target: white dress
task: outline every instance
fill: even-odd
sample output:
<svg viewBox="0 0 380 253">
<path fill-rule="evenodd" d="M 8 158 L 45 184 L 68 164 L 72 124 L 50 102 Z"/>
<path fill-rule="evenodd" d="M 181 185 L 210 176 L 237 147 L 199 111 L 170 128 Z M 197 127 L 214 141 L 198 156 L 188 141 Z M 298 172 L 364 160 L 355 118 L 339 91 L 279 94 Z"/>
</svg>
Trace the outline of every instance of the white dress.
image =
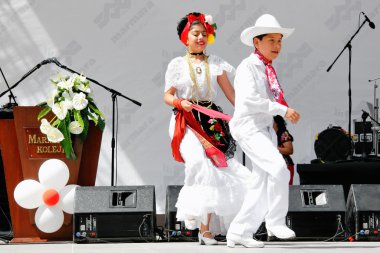
<svg viewBox="0 0 380 253">
<path fill-rule="evenodd" d="M 207 224 L 207 214 L 211 213 L 210 232 L 217 234 L 224 234 L 228 229 L 229 225 L 239 210 L 244 199 L 245 194 L 251 175 L 249 170 L 233 158 L 227 160 L 228 168 L 221 168 L 215 167 L 211 161 L 206 155 L 202 145 L 198 139 L 192 131 L 186 128 L 184 137 L 181 143 L 180 148 L 181 155 L 185 162 L 185 175 L 184 186 L 180 192 L 176 205 L 177 209 L 177 220 L 184 221 L 187 228 L 190 229 L 200 228 L 200 223 Z M 172 87 L 176 88 L 175 97 L 191 100 L 191 91 L 193 83 L 190 76 L 188 64 L 185 57 L 176 57 L 169 63 L 165 78 L 166 85 L 165 92 Z M 217 77 L 225 71 L 229 74 L 234 74 L 234 68 L 229 64 L 217 56 L 210 55 L 208 60 L 209 64 L 212 95 L 212 100 L 216 98 L 218 88 Z M 207 93 L 207 85 L 205 79 L 205 62 L 197 64 L 193 64 L 194 70 L 199 66 L 202 70 L 202 74 L 196 74 L 200 95 L 203 98 Z M 170 137 L 173 137 L 175 122 L 175 116 L 173 114 L 170 122 L 169 133 Z"/>
</svg>

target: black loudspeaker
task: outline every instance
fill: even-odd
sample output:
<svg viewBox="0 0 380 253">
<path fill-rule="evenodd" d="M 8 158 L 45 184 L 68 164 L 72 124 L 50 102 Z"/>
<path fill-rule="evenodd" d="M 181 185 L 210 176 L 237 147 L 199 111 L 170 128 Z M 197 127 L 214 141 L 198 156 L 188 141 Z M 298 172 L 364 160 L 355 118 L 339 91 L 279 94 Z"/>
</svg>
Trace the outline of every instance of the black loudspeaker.
<svg viewBox="0 0 380 253">
<path fill-rule="evenodd" d="M 89 242 L 141 240 L 150 241 L 155 241 L 156 214 L 155 205 L 155 190 L 154 186 L 119 186 L 115 187 L 103 186 L 95 187 L 77 187 L 76 192 L 74 210 L 74 242 Z"/>
<path fill-rule="evenodd" d="M 169 241 L 189 241 L 198 240 L 197 238 L 199 230 L 198 229 L 194 230 L 187 230 L 183 221 L 177 221 L 176 217 L 177 209 L 175 205 L 177 201 L 179 193 L 183 186 L 181 185 L 168 185 L 166 193 L 166 205 L 165 222 L 166 234 Z"/>
<path fill-rule="evenodd" d="M 301 240 L 323 240 L 336 237 L 337 238 L 344 238 L 345 236 L 344 224 L 345 214 L 345 202 L 343 188 L 341 185 L 296 185 L 290 186 L 289 193 L 289 208 L 286 220 L 287 226 L 296 232 L 296 239 Z"/>
<path fill-rule="evenodd" d="M 346 216 L 347 226 L 350 230 L 350 234 L 355 234 L 355 240 L 380 240 L 379 232 L 380 230 L 380 184 L 352 184 L 349 193 L 347 200 L 347 205 Z"/>
<path fill-rule="evenodd" d="M 355 122 L 355 140 L 356 138 L 355 145 L 355 154 L 360 155 L 362 155 L 363 151 L 363 147 L 366 154 L 370 154 L 373 148 L 373 133 L 371 128 L 373 123 L 369 122 L 365 122 L 364 126 L 364 130 L 363 132 L 363 122 Z M 366 135 L 364 136 L 364 131 L 365 131 Z"/>
</svg>

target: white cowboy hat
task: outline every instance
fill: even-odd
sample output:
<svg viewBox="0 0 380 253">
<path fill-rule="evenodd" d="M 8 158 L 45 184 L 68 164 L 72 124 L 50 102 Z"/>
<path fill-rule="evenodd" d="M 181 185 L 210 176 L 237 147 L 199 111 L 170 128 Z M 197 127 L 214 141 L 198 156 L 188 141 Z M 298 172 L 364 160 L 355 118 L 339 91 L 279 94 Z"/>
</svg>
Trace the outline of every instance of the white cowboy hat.
<svg viewBox="0 0 380 253">
<path fill-rule="evenodd" d="M 241 40 L 244 44 L 249 46 L 253 46 L 253 38 L 260 35 L 274 33 L 278 33 L 282 34 L 284 38 L 285 38 L 291 35 L 295 29 L 293 28 L 282 28 L 278 22 L 275 17 L 269 14 L 263 14 L 263 15 L 259 17 L 256 21 L 255 26 L 249 27 L 242 31 L 241 36 L 240 35 Z"/>
</svg>

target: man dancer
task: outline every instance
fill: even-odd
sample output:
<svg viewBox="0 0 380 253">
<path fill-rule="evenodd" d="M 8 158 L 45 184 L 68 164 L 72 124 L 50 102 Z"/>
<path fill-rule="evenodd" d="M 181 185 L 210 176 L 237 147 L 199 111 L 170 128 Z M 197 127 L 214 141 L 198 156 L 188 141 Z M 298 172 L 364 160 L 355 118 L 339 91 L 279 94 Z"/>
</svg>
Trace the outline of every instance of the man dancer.
<svg viewBox="0 0 380 253">
<path fill-rule="evenodd" d="M 245 200 L 239 212 L 232 222 L 227 235 L 227 246 L 232 247 L 239 243 L 246 247 L 263 247 L 264 243 L 252 239 L 253 235 L 265 219 L 268 236 L 275 236 L 281 239 L 289 239 L 295 237 L 295 233 L 285 225 L 285 219 L 288 209 L 289 179 L 290 175 L 285 162 L 277 147 L 276 134 L 273 129 L 273 116 L 280 115 L 295 124 L 301 116 L 293 109 L 288 107 L 283 95 L 283 91 L 277 79 L 276 73 L 271 65 L 273 60 L 277 58 L 281 50 L 282 39 L 288 37 L 295 29 L 282 28 L 273 15 L 265 14 L 257 19 L 255 26 L 245 29 L 241 35 L 242 42 L 246 45 L 254 47 L 254 52 L 238 66 L 235 79 L 235 110 L 233 118 L 230 122 L 230 127 L 232 135 L 252 162 L 253 181 L 246 195 Z"/>
</svg>

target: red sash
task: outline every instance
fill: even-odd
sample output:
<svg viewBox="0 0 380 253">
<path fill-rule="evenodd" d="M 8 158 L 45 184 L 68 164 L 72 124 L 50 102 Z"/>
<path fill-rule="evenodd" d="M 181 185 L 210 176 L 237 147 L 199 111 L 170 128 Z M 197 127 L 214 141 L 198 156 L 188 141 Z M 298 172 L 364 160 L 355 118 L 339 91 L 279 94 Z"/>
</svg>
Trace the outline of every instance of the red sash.
<svg viewBox="0 0 380 253">
<path fill-rule="evenodd" d="M 187 112 L 183 110 L 180 104 L 180 98 L 174 102 L 175 107 L 179 110 L 176 113 L 176 120 L 175 129 L 173 137 L 171 144 L 172 149 L 172 153 L 175 160 L 181 162 L 185 162 L 182 157 L 180 151 L 180 145 L 183 138 L 185 134 L 186 126 L 188 126 L 194 133 L 200 141 L 205 150 L 206 154 L 211 160 L 216 167 L 228 167 L 225 154 L 216 147 L 211 139 L 204 131 L 201 127 L 199 123 L 195 118 L 192 112 Z"/>
</svg>

